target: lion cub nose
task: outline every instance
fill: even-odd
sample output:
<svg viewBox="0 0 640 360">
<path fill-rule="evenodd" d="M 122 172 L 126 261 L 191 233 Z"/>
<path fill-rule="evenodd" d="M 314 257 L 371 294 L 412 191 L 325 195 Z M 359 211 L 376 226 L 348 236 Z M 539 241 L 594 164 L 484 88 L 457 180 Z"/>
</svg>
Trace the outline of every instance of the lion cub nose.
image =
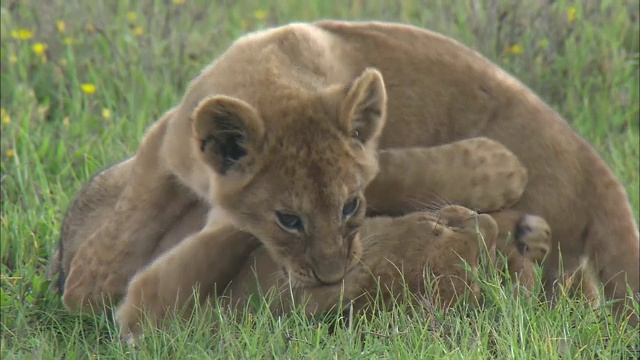
<svg viewBox="0 0 640 360">
<path fill-rule="evenodd" d="M 333 285 L 338 283 L 342 281 L 344 277 L 346 272 L 346 268 L 345 259 L 331 259 L 325 258 L 319 261 L 314 261 L 313 274 L 318 282 L 324 285 Z"/>
</svg>

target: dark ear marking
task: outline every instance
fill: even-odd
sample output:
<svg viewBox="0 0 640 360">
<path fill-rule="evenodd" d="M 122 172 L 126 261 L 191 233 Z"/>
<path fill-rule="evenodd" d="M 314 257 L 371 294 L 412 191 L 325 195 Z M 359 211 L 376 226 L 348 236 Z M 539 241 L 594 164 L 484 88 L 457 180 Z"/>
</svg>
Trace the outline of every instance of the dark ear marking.
<svg viewBox="0 0 640 360">
<path fill-rule="evenodd" d="M 234 126 L 232 121 L 226 121 L 223 117 L 217 119 L 219 122 L 219 132 L 225 135 L 217 137 L 211 136 L 201 140 L 200 149 L 203 153 L 215 153 L 219 154 L 222 161 L 218 171 L 223 175 L 242 158 L 247 155 L 245 135 L 241 129 Z"/>
<path fill-rule="evenodd" d="M 255 149 L 261 139 L 264 132 L 262 122 L 255 109 L 242 100 L 224 96 L 215 96 L 201 102 L 194 114 L 193 132 L 198 142 L 200 152 L 205 161 L 219 174 L 224 175 L 245 157 L 251 149 Z"/>
</svg>

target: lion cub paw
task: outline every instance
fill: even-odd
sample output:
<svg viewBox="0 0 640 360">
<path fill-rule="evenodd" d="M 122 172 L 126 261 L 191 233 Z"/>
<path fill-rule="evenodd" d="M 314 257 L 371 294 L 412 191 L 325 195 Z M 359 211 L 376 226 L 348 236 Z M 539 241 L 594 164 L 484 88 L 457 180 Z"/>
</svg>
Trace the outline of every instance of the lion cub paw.
<svg viewBox="0 0 640 360">
<path fill-rule="evenodd" d="M 457 181 L 468 181 L 468 198 L 462 205 L 484 212 L 491 211 L 511 206 L 520 199 L 528 180 L 528 174 L 526 169 L 515 155 L 503 145 L 495 141 L 485 138 L 478 138 L 459 142 L 461 150 L 458 154 L 461 158 L 460 162 L 467 176 Z"/>
<path fill-rule="evenodd" d="M 120 336 L 122 340 L 129 344 L 134 344 L 136 340 L 142 336 L 142 309 L 131 303 L 125 301 L 118 309 L 116 313 L 116 319 L 120 329 Z"/>
<path fill-rule="evenodd" d="M 490 254 L 494 254 L 497 243 L 498 229 L 496 222 L 491 216 L 484 214 L 479 214 L 474 211 L 464 207 L 456 205 L 450 205 L 436 211 L 439 216 L 439 221 L 445 226 L 452 228 L 465 229 L 475 234 L 477 229 L 485 242 L 484 246 L 489 250 Z"/>
<path fill-rule="evenodd" d="M 142 336 L 142 323 L 144 319 L 144 314 L 148 311 L 153 312 L 154 308 L 153 304 L 153 300 L 157 298 L 156 290 L 157 284 L 147 270 L 135 276 L 132 280 L 128 287 L 126 296 L 116 311 L 116 321 L 119 325 L 120 329 L 121 338 L 128 343 L 132 343 Z M 153 321 L 153 316 L 148 318 Z"/>
<path fill-rule="evenodd" d="M 507 243 L 503 243 L 501 250 L 506 257 L 508 269 L 511 278 L 517 281 L 522 286 L 515 289 L 514 297 L 520 294 L 527 296 L 532 291 L 536 282 L 536 275 L 535 264 L 543 261 L 551 249 L 551 231 L 547 222 L 541 217 L 527 214 L 523 216 L 518 220 L 513 228 L 513 236 L 507 239 Z"/>
<path fill-rule="evenodd" d="M 524 257 L 536 263 L 541 263 L 551 250 L 551 230 L 549 225 L 542 217 L 526 214 L 518 222 L 515 227 L 514 242 L 519 253 Z"/>
</svg>

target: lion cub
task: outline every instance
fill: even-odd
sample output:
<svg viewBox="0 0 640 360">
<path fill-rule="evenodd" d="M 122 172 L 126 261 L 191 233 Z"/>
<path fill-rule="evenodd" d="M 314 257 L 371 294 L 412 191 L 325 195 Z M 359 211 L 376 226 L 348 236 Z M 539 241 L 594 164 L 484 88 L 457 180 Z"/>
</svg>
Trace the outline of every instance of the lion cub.
<svg viewBox="0 0 640 360">
<path fill-rule="evenodd" d="M 533 278 L 533 255 L 544 257 L 550 248 L 551 241 L 549 227 L 543 219 L 533 215 L 494 214 L 501 218 L 500 229 L 492 216 L 474 212 L 461 206 L 447 206 L 435 212 L 418 212 L 396 218 L 384 217 L 366 218 L 360 231 L 362 251 L 358 259 L 346 272 L 346 276 L 339 284 L 311 285 L 301 283 L 277 263 L 263 247 L 256 249 L 240 269 L 222 295 L 214 290 L 218 284 L 211 277 L 211 269 L 216 270 L 219 265 L 212 258 L 222 255 L 229 257 L 236 256 L 236 249 L 254 248 L 258 243 L 252 236 L 229 227 L 220 228 L 217 233 L 219 241 L 197 241 L 187 240 L 174 247 L 133 278 L 128 288 L 127 296 L 116 314 L 125 338 L 135 338 L 141 334 L 140 320 L 145 313 L 153 320 L 159 320 L 176 310 L 194 307 L 191 290 L 197 289 L 201 303 L 222 303 L 243 309 L 250 296 L 259 296 L 275 291 L 272 306 L 277 313 L 289 312 L 295 303 L 304 305 L 307 314 L 319 314 L 341 306 L 352 306 L 357 311 L 368 308 L 381 290 L 383 303 L 388 305 L 404 298 L 406 288 L 413 295 L 423 295 L 445 308 L 461 296 L 470 293 L 476 297 L 481 295 L 473 277 L 462 265 L 465 261 L 473 271 L 477 271 L 480 254 L 483 250 L 493 253 L 500 242 L 511 243 L 508 233 L 515 233 L 514 244 L 521 244 L 540 251 L 509 255 L 509 265 L 519 263 L 521 267 L 508 269 L 519 278 Z M 425 271 L 432 281 L 426 282 Z"/>
<path fill-rule="evenodd" d="M 573 272 L 586 258 L 603 285 L 607 299 L 623 299 L 614 305 L 637 324 L 637 315 L 629 311 L 628 289 L 640 295 L 640 244 L 637 226 L 624 188 L 593 148 L 532 91 L 478 53 L 449 38 L 414 26 L 374 22 L 323 21 L 309 24 L 292 24 L 249 34 L 237 40 L 191 82 L 181 101 L 145 136 L 135 156 L 132 174 L 109 219 L 79 247 L 70 267 L 63 301 L 70 310 L 92 303 L 102 304 L 102 295 L 121 290 L 142 263 L 147 262 L 155 244 L 177 218 L 198 199 L 225 213 L 215 217 L 196 237 L 212 237 L 221 220 L 255 235 L 270 253 L 298 282 L 310 285 L 339 284 L 359 256 L 358 231 L 370 200 L 381 214 L 398 210 L 384 201 L 393 188 L 383 186 L 365 194 L 365 190 L 378 173 L 377 150 L 435 146 L 479 136 L 488 137 L 505 145 L 521 160 L 529 175 L 528 186 L 514 207 L 522 212 L 540 215 L 549 222 L 555 241 L 544 267 L 545 284 L 550 291 L 563 270 Z M 119 260 L 127 264 L 113 268 Z"/>
</svg>

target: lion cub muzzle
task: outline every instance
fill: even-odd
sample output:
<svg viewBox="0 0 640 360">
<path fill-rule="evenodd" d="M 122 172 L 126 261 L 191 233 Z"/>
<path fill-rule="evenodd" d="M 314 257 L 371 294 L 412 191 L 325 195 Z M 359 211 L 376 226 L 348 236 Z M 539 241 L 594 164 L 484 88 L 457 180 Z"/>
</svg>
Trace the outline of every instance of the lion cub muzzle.
<svg viewBox="0 0 640 360">
<path fill-rule="evenodd" d="M 355 258 L 355 249 L 359 246 L 358 242 L 360 241 L 358 232 L 354 231 L 346 236 L 336 239 L 335 246 L 327 247 L 313 251 L 311 258 L 311 271 L 316 281 L 323 285 L 333 285 L 341 282 L 352 265 Z"/>
</svg>

